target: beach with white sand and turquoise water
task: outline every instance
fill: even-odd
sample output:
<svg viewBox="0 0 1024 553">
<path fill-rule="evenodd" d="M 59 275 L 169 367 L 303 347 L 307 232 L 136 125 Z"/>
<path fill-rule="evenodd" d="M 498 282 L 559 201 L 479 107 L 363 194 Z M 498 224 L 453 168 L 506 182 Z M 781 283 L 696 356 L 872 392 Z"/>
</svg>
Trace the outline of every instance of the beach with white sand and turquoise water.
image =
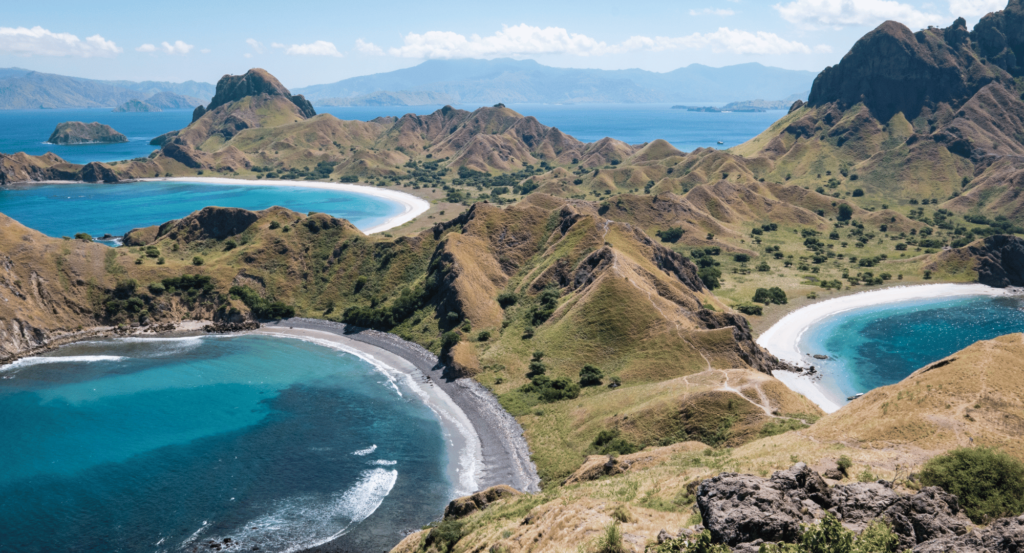
<svg viewBox="0 0 1024 553">
<path fill-rule="evenodd" d="M 1024 330 L 1024 296 L 1011 290 L 994 288 L 979 284 L 927 284 L 868 291 L 818 302 L 790 313 L 758 337 L 757 343 L 782 360 L 799 367 L 815 367 L 814 375 L 777 371 L 772 373 L 793 390 L 803 394 L 827 412 L 834 412 L 856 395 L 900 381 L 917 369 L 960 350 L 977 341 Z"/>
</svg>

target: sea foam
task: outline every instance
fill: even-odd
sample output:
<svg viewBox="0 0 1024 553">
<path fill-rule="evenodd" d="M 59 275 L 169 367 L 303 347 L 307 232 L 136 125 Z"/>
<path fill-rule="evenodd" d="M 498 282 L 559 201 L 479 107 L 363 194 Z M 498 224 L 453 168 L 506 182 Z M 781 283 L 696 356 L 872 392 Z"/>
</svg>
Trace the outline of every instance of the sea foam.
<svg viewBox="0 0 1024 553">
<path fill-rule="evenodd" d="M 98 355 L 91 355 L 87 356 L 42 357 L 25 357 L 5 365 L 0 365 L 0 372 L 9 370 L 25 368 L 31 366 L 45 364 L 70 363 L 87 363 L 104 361 L 113 362 L 124 360 L 126 358 L 122 356 Z"/>
</svg>

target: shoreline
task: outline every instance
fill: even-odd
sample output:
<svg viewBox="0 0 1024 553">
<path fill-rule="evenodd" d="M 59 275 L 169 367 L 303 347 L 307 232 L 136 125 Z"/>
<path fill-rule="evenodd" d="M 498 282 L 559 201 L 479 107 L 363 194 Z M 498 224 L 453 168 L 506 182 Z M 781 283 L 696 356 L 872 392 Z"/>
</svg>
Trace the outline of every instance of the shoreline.
<svg viewBox="0 0 1024 553">
<path fill-rule="evenodd" d="M 463 439 L 476 464 L 473 476 L 475 487 L 470 493 L 503 483 L 525 492 L 538 492 L 540 481 L 520 424 L 500 405 L 492 393 L 477 382 L 468 378 L 449 380 L 444 377 L 444 368 L 435 355 L 419 345 L 384 332 L 349 327 L 343 323 L 308 318 L 294 318 L 264 324 L 254 332 L 302 339 L 323 340 L 364 353 L 363 359 L 377 366 L 384 363 L 391 370 L 401 372 L 427 385 L 418 387 L 430 398 L 432 389 L 438 392 L 432 396 L 441 401 L 440 405 L 427 402 L 428 406 L 438 414 L 447 438 L 454 440 Z M 464 457 L 458 460 L 459 467 L 465 470 L 469 464 Z M 446 414 L 438 413 L 438 407 L 455 407 Z M 459 480 L 453 479 L 454 486 Z"/>
<path fill-rule="evenodd" d="M 408 223 L 429 210 L 431 204 L 423 199 L 401 191 L 348 183 L 342 183 L 318 181 L 298 181 L 263 179 L 259 180 L 218 177 L 162 177 L 160 178 L 141 178 L 123 182 L 169 182 L 225 185 L 276 186 L 319 189 L 373 196 L 399 204 L 403 209 L 402 213 L 390 217 L 382 223 L 364 230 L 360 229 L 366 235 L 383 232 Z M 100 184 L 80 181 L 54 181 L 36 181 L 11 184 Z"/>
<path fill-rule="evenodd" d="M 800 368 L 810 367 L 806 354 L 816 353 L 800 351 L 800 342 L 805 332 L 815 324 L 825 319 L 851 310 L 914 300 L 971 296 L 1000 296 L 1009 294 L 1009 290 L 994 288 L 980 284 L 935 283 L 929 284 L 891 287 L 879 290 L 871 290 L 829 299 L 812 304 L 787 314 L 759 336 L 755 342 L 781 360 Z M 773 375 L 794 391 L 803 395 L 830 414 L 843 406 L 829 398 L 835 393 L 805 374 L 773 370 Z"/>
</svg>

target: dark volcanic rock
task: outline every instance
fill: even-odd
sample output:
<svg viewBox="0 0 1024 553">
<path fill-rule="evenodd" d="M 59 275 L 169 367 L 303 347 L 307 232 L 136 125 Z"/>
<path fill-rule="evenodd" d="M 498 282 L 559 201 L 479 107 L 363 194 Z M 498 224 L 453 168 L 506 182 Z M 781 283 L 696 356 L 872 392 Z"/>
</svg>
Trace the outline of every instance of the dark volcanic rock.
<svg viewBox="0 0 1024 553">
<path fill-rule="evenodd" d="M 301 95 L 294 96 L 274 77 L 263 69 L 251 69 L 243 75 L 226 75 L 218 81 L 215 96 L 204 111 L 211 111 L 221 106 L 248 96 L 255 96 L 263 94 L 284 96 L 293 102 L 299 109 L 304 117 L 309 118 L 317 114 L 310 103 Z M 198 108 L 194 114 L 194 121 L 202 116 Z"/>
<path fill-rule="evenodd" d="M 1010 286 L 1024 286 L 1024 240 L 1016 236 L 996 235 L 986 238 L 981 246 L 969 246 L 968 251 L 979 260 L 978 279 L 979 283 L 998 288 L 1004 288 Z"/>
<path fill-rule="evenodd" d="M 221 240 L 241 233 L 258 220 L 258 214 L 252 211 L 236 208 L 207 207 L 178 221 L 170 232 L 175 236 L 190 241 L 209 239 Z"/>
<path fill-rule="evenodd" d="M 475 493 L 469 496 L 462 497 L 451 501 L 444 511 L 444 519 L 456 519 L 464 517 L 477 511 L 486 509 L 489 504 L 501 499 L 518 495 L 522 493 L 509 486 L 505 485 L 497 485 Z"/>
<path fill-rule="evenodd" d="M 1010 0 L 1006 8 L 1001 11 L 990 13 L 981 19 L 970 34 L 971 40 L 980 55 L 987 58 L 988 62 L 998 66 L 1015 76 L 1021 76 L 1024 72 L 1020 64 L 1024 62 L 1024 4 L 1019 0 Z"/>
<path fill-rule="evenodd" d="M 975 530 L 969 533 L 958 536 L 948 536 L 931 540 L 920 544 L 913 548 L 913 553 L 947 553 L 951 551 L 962 553 L 1019 553 L 1024 551 L 1024 516 L 1013 518 L 1006 518 L 997 520 L 985 528 Z"/>
<path fill-rule="evenodd" d="M 59 123 L 47 141 L 51 143 L 68 145 L 73 144 L 102 143 L 122 143 L 128 141 L 126 137 L 109 126 L 95 122 L 86 124 L 81 121 Z"/>
<path fill-rule="evenodd" d="M 860 39 L 837 65 L 827 68 L 816 78 L 807 103 L 815 107 L 837 101 L 844 109 L 863 101 L 879 121 L 886 121 L 898 112 L 903 112 L 907 119 L 914 119 L 924 107 L 945 103 L 958 108 L 984 86 L 996 80 L 1009 80 L 1009 76 L 997 67 L 984 65 L 972 51 L 968 42 L 960 40 L 963 21 L 959 20 L 948 30 L 930 29 L 915 33 L 900 23 L 887 21 Z M 952 45 L 947 43 L 946 36 L 958 42 Z"/>
<path fill-rule="evenodd" d="M 847 529 L 860 532 L 874 519 L 889 520 L 905 548 L 931 540 L 946 540 L 965 534 L 970 522 L 963 514 L 955 497 L 936 487 L 926 488 L 914 495 L 900 495 L 885 482 L 857 483 L 829 488 L 819 475 L 802 463 L 798 463 L 788 470 L 776 472 L 770 479 L 732 473 L 725 473 L 701 483 L 697 493 L 697 503 L 705 525 L 710 530 L 713 541 L 734 547 L 762 540 L 768 542 L 794 542 L 800 534 L 800 523 L 809 523 L 824 516 L 826 510 L 836 515 Z"/>
</svg>

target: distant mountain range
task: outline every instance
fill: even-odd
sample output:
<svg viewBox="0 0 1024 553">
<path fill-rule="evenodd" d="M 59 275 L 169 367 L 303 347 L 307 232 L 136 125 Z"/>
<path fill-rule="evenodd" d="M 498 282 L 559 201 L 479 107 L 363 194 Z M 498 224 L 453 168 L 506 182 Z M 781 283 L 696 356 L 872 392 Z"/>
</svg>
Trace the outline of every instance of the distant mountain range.
<svg viewBox="0 0 1024 553">
<path fill-rule="evenodd" d="M 411 68 L 296 89 L 316 106 L 423 105 L 438 104 L 489 105 L 500 103 L 638 103 L 733 102 L 761 98 L 772 100 L 795 97 L 806 99 L 816 73 L 773 68 L 754 63 L 715 68 L 695 64 L 666 73 L 658 73 L 636 69 L 621 70 L 571 69 L 548 67 L 531 60 L 496 59 L 492 60 L 430 60 Z M 183 83 L 90 80 L 11 68 L 0 70 L 0 109 L 114 108 L 132 100 L 138 100 L 163 109 L 176 109 L 208 103 L 216 91 L 213 84 L 190 81 Z"/>
<path fill-rule="evenodd" d="M 180 83 L 146 81 L 142 82 L 120 81 L 105 81 L 55 75 L 16 68 L 0 69 L 0 109 L 114 108 L 131 100 L 145 101 L 164 109 L 188 108 L 209 102 L 215 92 L 215 85 L 191 81 Z"/>
<path fill-rule="evenodd" d="M 334 83 L 294 89 L 295 93 L 302 94 L 315 105 L 332 106 L 455 104 L 488 105 L 499 103 L 630 103 L 729 102 L 763 98 L 775 100 L 797 95 L 805 99 L 816 76 L 814 72 L 779 69 L 752 63 L 716 68 L 696 64 L 665 73 L 658 73 L 636 69 L 622 70 L 572 69 L 548 67 L 531 60 L 496 59 L 492 60 L 430 60 L 411 68 L 373 75 L 352 78 Z"/>
</svg>

